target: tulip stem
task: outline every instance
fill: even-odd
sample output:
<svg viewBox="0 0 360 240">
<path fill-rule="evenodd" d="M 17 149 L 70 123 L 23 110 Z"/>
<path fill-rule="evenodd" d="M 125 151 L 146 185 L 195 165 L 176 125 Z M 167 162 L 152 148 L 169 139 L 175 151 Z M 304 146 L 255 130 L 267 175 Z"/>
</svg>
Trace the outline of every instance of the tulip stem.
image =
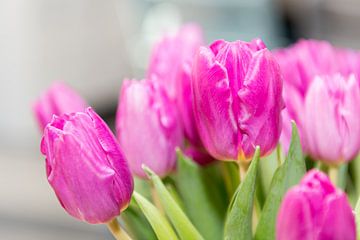
<svg viewBox="0 0 360 240">
<path fill-rule="evenodd" d="M 335 186 L 337 186 L 339 171 L 339 167 L 337 166 L 329 166 L 328 173 L 329 177 L 331 181 L 334 185 Z"/>
<path fill-rule="evenodd" d="M 244 181 L 246 173 L 249 167 L 249 163 L 244 162 L 242 161 L 238 161 L 239 172 L 240 182 L 241 184 Z"/>
<path fill-rule="evenodd" d="M 116 218 L 114 218 L 114 219 L 107 223 L 108 228 L 116 240 L 131 240 L 131 237 L 122 229 L 120 224 L 118 222 Z"/>
<path fill-rule="evenodd" d="M 282 163 L 281 154 L 281 146 L 282 145 L 278 144 L 276 149 L 277 157 L 277 161 L 278 167 L 280 167 Z"/>
<path fill-rule="evenodd" d="M 220 164 L 220 168 L 224 181 L 226 189 L 229 199 L 231 199 L 239 184 L 240 178 L 239 180 L 238 167 L 234 162 L 221 161 Z"/>
</svg>

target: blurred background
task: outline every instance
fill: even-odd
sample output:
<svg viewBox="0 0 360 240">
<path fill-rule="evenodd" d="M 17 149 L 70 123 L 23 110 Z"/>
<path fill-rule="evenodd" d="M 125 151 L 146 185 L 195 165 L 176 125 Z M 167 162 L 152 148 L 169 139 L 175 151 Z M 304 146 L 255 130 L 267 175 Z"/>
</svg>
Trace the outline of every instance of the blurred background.
<svg viewBox="0 0 360 240">
<path fill-rule="evenodd" d="M 355 0 L 173 0 L 107 0 L 0 0 L 0 190 L 0 235 L 2 240 L 33 239 L 112 239 L 105 226 L 88 225 L 72 219 L 61 207 L 47 182 L 45 174 L 44 159 L 39 152 L 40 132 L 33 118 L 31 110 L 32 101 L 55 80 L 62 80 L 76 89 L 112 126 L 117 104 L 118 92 L 123 78 L 143 78 L 146 67 L 151 45 L 164 31 L 172 31 L 185 22 L 195 22 L 202 25 L 208 44 L 217 38 L 250 40 L 256 37 L 261 37 L 270 48 L 286 46 L 300 38 L 310 38 L 325 39 L 338 46 L 360 48 L 360 2 Z"/>
</svg>

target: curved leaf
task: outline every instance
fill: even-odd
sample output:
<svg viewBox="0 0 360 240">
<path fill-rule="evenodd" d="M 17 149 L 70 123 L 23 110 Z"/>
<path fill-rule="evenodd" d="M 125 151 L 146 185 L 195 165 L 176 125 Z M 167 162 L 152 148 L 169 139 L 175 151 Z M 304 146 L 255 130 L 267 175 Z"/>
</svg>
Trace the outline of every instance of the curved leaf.
<svg viewBox="0 0 360 240">
<path fill-rule="evenodd" d="M 168 191 L 163 183 L 159 177 L 152 171 L 148 167 L 144 166 L 142 167 L 151 180 L 159 196 L 160 201 L 166 213 L 181 239 L 188 240 L 192 239 L 197 240 L 202 240 L 203 238 L 201 235 L 193 225 L 177 203 Z"/>
<path fill-rule="evenodd" d="M 256 188 L 256 184 L 258 168 L 258 164 L 260 156 L 260 150 L 257 146 L 255 153 L 249 168 L 244 180 L 239 186 L 235 193 L 231 202 L 229 206 L 228 213 L 225 225 L 225 239 L 228 240 L 234 239 L 238 240 L 239 239 L 243 240 L 252 239 L 252 217 L 253 213 L 254 197 Z"/>
<path fill-rule="evenodd" d="M 170 224 L 167 220 L 154 205 L 145 198 L 138 193 L 134 192 L 133 196 L 144 214 L 148 220 L 154 231 L 159 240 L 167 240 L 169 239 L 176 240 L 178 239 L 175 233 Z"/>
<path fill-rule="evenodd" d="M 292 122 L 292 135 L 291 142 L 287 156 L 284 163 L 276 170 L 271 182 L 270 190 L 264 205 L 255 234 L 255 239 L 263 240 L 270 239 L 268 240 L 275 239 L 275 231 L 276 221 L 278 210 L 284 195 L 289 188 L 294 185 L 297 184 L 306 172 L 305 162 L 303 157 L 302 152 L 300 141 L 297 129 L 295 122 Z"/>
</svg>

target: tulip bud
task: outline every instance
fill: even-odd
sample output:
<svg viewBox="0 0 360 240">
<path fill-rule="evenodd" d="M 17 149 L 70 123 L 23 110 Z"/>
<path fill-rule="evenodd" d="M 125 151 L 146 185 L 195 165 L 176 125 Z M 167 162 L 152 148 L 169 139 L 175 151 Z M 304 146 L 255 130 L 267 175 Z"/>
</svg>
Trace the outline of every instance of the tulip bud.
<svg viewBox="0 0 360 240">
<path fill-rule="evenodd" d="M 56 194 L 62 206 L 69 214 L 78 219 L 91 223 L 104 223 L 111 220 L 120 214 L 129 204 L 133 190 L 133 180 L 126 161 L 114 136 L 103 120 L 89 107 L 85 112 L 80 112 L 62 115 L 61 117 L 54 116 L 52 122 L 45 127 L 41 145 L 41 151 L 46 157 L 46 171 L 49 182 Z"/>
<path fill-rule="evenodd" d="M 54 83 L 35 103 L 33 107 L 33 111 L 36 119 L 42 131 L 46 125 L 51 122 L 52 118 L 54 114 L 59 116 L 65 113 L 70 113 L 74 112 L 83 111 L 88 106 L 84 100 L 73 90 L 64 84 L 62 83 Z"/>
<path fill-rule="evenodd" d="M 312 170 L 305 175 L 300 184 L 290 189 L 285 196 L 280 207 L 277 219 L 276 236 L 276 240 L 297 240 L 308 239 L 317 240 L 340 239 L 355 240 L 356 236 L 355 219 L 345 193 L 333 186 L 326 175 L 317 170 Z"/>
<path fill-rule="evenodd" d="M 306 140 L 309 154 L 315 159 L 322 160 L 331 164 L 336 164 L 353 159 L 360 152 L 360 89 L 359 84 L 353 75 L 347 78 L 345 78 L 340 75 L 335 75 L 331 76 L 316 77 L 310 85 L 305 98 L 304 111 L 305 138 Z"/>
<path fill-rule="evenodd" d="M 177 96 L 177 81 L 178 75 L 184 63 L 191 62 L 197 50 L 203 42 L 202 32 L 199 26 L 192 24 L 186 24 L 174 34 L 167 34 L 157 42 L 155 44 L 152 50 L 149 67 L 147 73 L 148 79 L 157 79 L 165 89 L 168 95 L 171 99 L 175 99 Z"/>
<path fill-rule="evenodd" d="M 143 163 L 160 176 L 164 176 L 174 169 L 176 162 L 176 155 L 175 148 L 181 145 L 183 139 L 181 126 L 178 118 L 175 103 L 171 101 L 162 87 L 154 81 L 148 80 L 137 81 L 135 80 L 124 80 L 119 99 L 116 122 L 117 134 L 120 144 L 128 161 L 132 172 L 140 177 L 147 177 L 142 168 Z"/>
<path fill-rule="evenodd" d="M 195 119 L 203 144 L 212 156 L 221 160 L 251 159 L 256 146 L 260 146 L 262 156 L 274 150 L 279 138 L 281 129 L 281 111 L 284 107 L 282 97 L 282 80 L 279 67 L 273 56 L 261 40 L 257 39 L 249 43 L 240 41 L 228 42 L 221 40 L 216 41 L 209 47 L 201 47 L 195 58 L 192 73 L 192 89 Z"/>
<path fill-rule="evenodd" d="M 304 112 L 304 108 L 305 98 L 309 88 L 315 76 L 332 75 L 339 73 L 347 78 L 351 73 L 360 76 L 360 53 L 346 49 L 342 49 L 336 48 L 326 41 L 308 40 L 301 40 L 291 47 L 274 51 L 275 56 L 280 65 L 282 73 L 284 77 L 284 86 L 283 97 L 287 108 L 283 111 L 283 128 L 280 140 L 286 152 L 288 149 L 291 137 L 291 124 L 290 119 L 296 122 L 299 132 L 304 153 L 308 153 L 308 144 L 305 138 L 305 134 L 306 130 L 304 124 L 305 119 Z"/>
</svg>

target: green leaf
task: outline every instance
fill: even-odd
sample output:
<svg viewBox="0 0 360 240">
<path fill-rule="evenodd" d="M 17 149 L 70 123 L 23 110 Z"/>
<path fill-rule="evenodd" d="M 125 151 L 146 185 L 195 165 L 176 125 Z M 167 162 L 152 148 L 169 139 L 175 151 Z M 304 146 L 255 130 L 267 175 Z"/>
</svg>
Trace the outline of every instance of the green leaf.
<svg viewBox="0 0 360 240">
<path fill-rule="evenodd" d="M 264 198 L 267 195 L 270 188 L 271 181 L 273 176 L 275 172 L 278 167 L 278 155 L 276 151 L 274 151 L 269 155 L 261 158 L 261 160 L 259 163 L 259 173 L 261 176 L 261 184 L 264 191 Z"/>
<path fill-rule="evenodd" d="M 357 234 L 357 240 L 360 240 L 360 198 L 359 198 L 356 204 L 355 211 L 356 228 Z"/>
<path fill-rule="evenodd" d="M 180 238 L 186 240 L 192 239 L 197 240 L 203 239 L 203 238 L 191 222 L 171 195 L 168 191 L 163 183 L 159 177 L 152 171 L 147 167 L 143 166 L 144 171 L 146 172 L 153 184 L 159 196 L 160 201 L 164 209 L 166 214 L 170 220 L 177 232 Z"/>
<path fill-rule="evenodd" d="M 259 147 L 257 147 L 253 158 L 247 173 L 244 180 L 237 189 L 229 206 L 228 213 L 226 220 L 225 227 L 225 240 L 238 239 L 245 240 L 252 239 L 252 219 L 253 211 L 254 197 L 255 193 L 259 159 L 260 155 L 260 151 Z"/>
<path fill-rule="evenodd" d="M 138 193 L 134 192 L 133 196 L 151 225 L 155 233 L 159 240 L 166 240 L 171 239 L 176 240 L 178 239 L 175 233 L 170 224 L 167 220 L 154 205 L 145 198 Z M 143 239 L 146 236 L 142 236 Z"/>
<path fill-rule="evenodd" d="M 177 185 L 185 206 L 185 210 L 191 220 L 195 226 L 204 237 L 205 239 L 212 240 L 212 239 L 217 240 L 222 238 L 223 234 L 223 222 L 226 209 L 222 203 L 221 197 L 226 193 L 216 186 L 218 177 L 215 176 L 216 172 L 207 171 L 215 166 L 201 167 L 185 156 L 184 156 L 180 150 L 177 151 L 178 159 L 178 172 L 177 179 L 178 177 Z"/>
<path fill-rule="evenodd" d="M 134 239 L 139 239 L 156 240 L 157 238 L 151 226 L 148 222 L 144 215 L 136 203 L 134 198 L 132 198 L 130 204 L 126 210 L 125 211 L 121 213 L 120 217 L 125 226 L 126 229 L 129 233 Z"/>
<path fill-rule="evenodd" d="M 264 205 L 255 234 L 255 239 L 275 239 L 275 230 L 277 213 L 283 197 L 287 190 L 292 186 L 298 183 L 305 173 L 306 171 L 305 162 L 302 153 L 300 141 L 296 125 L 293 121 L 292 124 L 292 135 L 291 142 L 287 156 L 284 163 L 277 169 L 271 181 L 270 190 Z"/>
</svg>

